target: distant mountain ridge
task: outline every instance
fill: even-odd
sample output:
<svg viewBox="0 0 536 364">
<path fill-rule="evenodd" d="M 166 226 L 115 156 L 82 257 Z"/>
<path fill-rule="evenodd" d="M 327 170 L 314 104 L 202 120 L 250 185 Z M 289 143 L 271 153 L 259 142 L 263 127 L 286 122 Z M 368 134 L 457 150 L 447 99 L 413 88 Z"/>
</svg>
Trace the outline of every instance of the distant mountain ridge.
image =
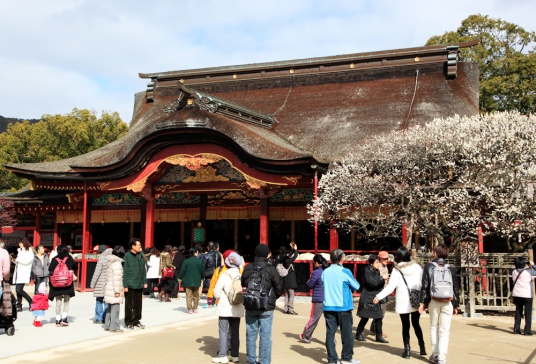
<svg viewBox="0 0 536 364">
<path fill-rule="evenodd" d="M 13 124 L 19 122 L 24 122 L 22 121 L 27 120 L 32 124 L 36 123 L 41 119 L 25 119 L 11 118 L 7 118 L 0 115 L 0 133 L 5 132 L 7 129 L 8 124 L 11 123 Z"/>
</svg>

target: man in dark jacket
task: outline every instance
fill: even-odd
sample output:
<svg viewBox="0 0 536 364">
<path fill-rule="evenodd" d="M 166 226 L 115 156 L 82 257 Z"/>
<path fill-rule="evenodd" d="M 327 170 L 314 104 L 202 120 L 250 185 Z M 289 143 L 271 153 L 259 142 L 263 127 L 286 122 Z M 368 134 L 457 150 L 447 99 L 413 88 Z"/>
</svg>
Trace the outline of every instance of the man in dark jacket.
<svg viewBox="0 0 536 364">
<path fill-rule="evenodd" d="M 271 362 L 271 355 L 272 343 L 271 339 L 272 331 L 273 316 L 276 300 L 282 295 L 282 284 L 281 279 L 275 267 L 269 263 L 271 252 L 268 246 L 260 243 L 255 250 L 255 257 L 254 261 L 246 266 L 242 275 L 242 286 L 247 287 L 251 276 L 255 268 L 263 269 L 265 284 L 265 290 L 268 294 L 267 308 L 264 310 L 255 310 L 246 308 L 246 339 L 247 363 L 258 363 L 266 364 Z M 258 361 L 256 343 L 258 334 L 260 333 Z"/>
<path fill-rule="evenodd" d="M 146 280 L 146 270 L 145 261 L 140 240 L 135 237 L 128 242 L 129 250 L 124 256 L 123 279 L 123 283 L 125 295 L 125 324 L 129 330 L 138 327 L 144 330 L 145 326 L 140 322 L 142 315 L 142 289 L 147 287 Z"/>
<path fill-rule="evenodd" d="M 215 244 L 212 240 L 207 244 L 208 252 L 202 256 L 202 260 L 204 269 L 205 279 L 204 285 L 207 290 L 210 286 L 210 282 L 216 268 L 221 266 L 221 257 L 219 253 L 215 249 Z"/>
<path fill-rule="evenodd" d="M 184 261 L 179 274 L 179 279 L 181 279 L 183 287 L 185 287 L 188 312 L 190 314 L 197 313 L 198 304 L 200 295 L 199 294 L 199 287 L 201 286 L 204 279 L 204 271 L 202 262 L 197 257 L 199 253 L 197 249 L 191 248 L 189 252 L 190 253 L 190 257 Z"/>
<path fill-rule="evenodd" d="M 178 250 L 175 254 L 173 258 L 173 265 L 175 266 L 174 287 L 172 293 L 172 298 L 179 298 L 178 293 L 178 284 L 179 274 L 181 270 L 183 264 L 186 258 L 185 258 L 184 254 L 185 246 L 181 244 L 178 248 Z"/>
<path fill-rule="evenodd" d="M 446 357 L 449 341 L 449 333 L 452 316 L 457 314 L 457 309 L 459 306 L 459 289 L 456 271 L 453 267 L 448 266 L 452 279 L 453 298 L 440 298 L 432 297 L 431 290 L 434 278 L 433 273 L 437 266 L 445 266 L 449 251 L 448 247 L 444 244 L 438 244 L 434 250 L 434 258 L 433 262 L 426 264 L 423 270 L 419 311 L 422 315 L 427 307 L 428 308 L 430 317 L 430 332 L 431 338 L 432 354 L 429 359 L 434 363 L 447 363 Z"/>
</svg>

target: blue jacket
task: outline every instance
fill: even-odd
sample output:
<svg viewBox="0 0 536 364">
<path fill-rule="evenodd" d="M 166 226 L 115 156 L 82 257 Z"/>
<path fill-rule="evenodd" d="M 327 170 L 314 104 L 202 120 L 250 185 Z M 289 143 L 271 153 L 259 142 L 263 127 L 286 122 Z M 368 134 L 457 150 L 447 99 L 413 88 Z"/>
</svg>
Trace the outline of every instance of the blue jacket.
<svg viewBox="0 0 536 364">
<path fill-rule="evenodd" d="M 322 284 L 322 276 L 323 270 L 322 266 L 318 266 L 318 267 L 314 269 L 310 279 L 307 282 L 307 286 L 311 289 L 313 289 L 312 302 L 315 303 L 322 303 L 324 300 L 324 290 Z"/>
<path fill-rule="evenodd" d="M 324 292 L 323 311 L 334 311 L 341 312 L 350 311 L 354 308 L 352 292 L 358 290 L 360 286 L 349 269 L 337 264 L 333 264 L 322 272 L 322 279 Z"/>
</svg>

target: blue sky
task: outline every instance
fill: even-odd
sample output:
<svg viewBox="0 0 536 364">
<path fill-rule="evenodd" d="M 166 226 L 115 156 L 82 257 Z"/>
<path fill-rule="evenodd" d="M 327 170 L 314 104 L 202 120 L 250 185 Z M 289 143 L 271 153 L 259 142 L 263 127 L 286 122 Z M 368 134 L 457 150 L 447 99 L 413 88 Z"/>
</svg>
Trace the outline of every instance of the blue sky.
<svg viewBox="0 0 536 364">
<path fill-rule="evenodd" d="M 129 122 L 132 115 L 134 93 L 144 90 L 147 80 L 139 79 L 138 72 L 142 73 L 261 62 L 421 46 L 432 36 L 456 29 L 468 15 L 480 13 L 515 23 L 530 31 L 535 30 L 536 0 L 423 1 L 419 0 L 331 1 L 296 0 L 290 1 L 224 1 L 54 0 L 0 0 L 0 116 L 37 119 L 43 114 L 67 113 L 75 108 L 118 111 L 124 121 Z"/>
</svg>

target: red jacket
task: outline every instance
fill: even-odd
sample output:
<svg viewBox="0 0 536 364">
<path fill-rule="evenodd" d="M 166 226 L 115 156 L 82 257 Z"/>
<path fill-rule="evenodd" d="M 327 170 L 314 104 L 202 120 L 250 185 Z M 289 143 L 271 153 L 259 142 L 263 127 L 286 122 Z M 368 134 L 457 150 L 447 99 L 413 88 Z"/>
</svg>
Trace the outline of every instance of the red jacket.
<svg viewBox="0 0 536 364">
<path fill-rule="evenodd" d="M 47 310 L 49 307 L 48 298 L 49 298 L 48 294 L 42 295 L 44 294 L 37 294 L 33 296 L 32 301 L 31 309 L 32 311 L 37 310 Z"/>
</svg>

